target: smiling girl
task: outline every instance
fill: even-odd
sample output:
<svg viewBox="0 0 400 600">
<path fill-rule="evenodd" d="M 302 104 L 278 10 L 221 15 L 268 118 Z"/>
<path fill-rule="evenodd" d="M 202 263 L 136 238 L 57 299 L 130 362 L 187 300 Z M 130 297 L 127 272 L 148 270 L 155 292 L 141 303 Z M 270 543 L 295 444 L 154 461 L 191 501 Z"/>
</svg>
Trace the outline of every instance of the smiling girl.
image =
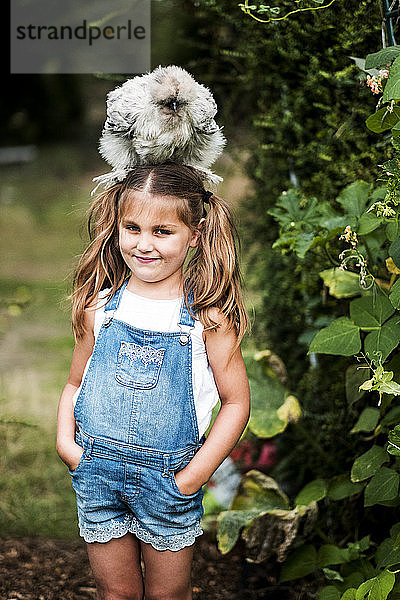
<svg viewBox="0 0 400 600">
<path fill-rule="evenodd" d="M 192 598 L 190 572 L 195 539 L 201 532 L 203 486 L 235 446 L 249 418 L 249 389 L 240 343 L 247 326 L 247 316 L 242 302 L 234 225 L 226 203 L 204 189 L 200 174 L 192 167 L 167 163 L 137 167 L 119 182 L 95 198 L 88 221 L 92 239 L 76 270 L 73 298 L 73 325 L 76 341 L 69 378 L 59 403 L 57 451 L 68 467 L 77 498 L 80 533 L 85 540 L 100 599 L 188 600 Z M 222 405 L 206 439 L 205 435 L 218 397 Z M 193 253 L 184 268 L 189 250 Z"/>
</svg>

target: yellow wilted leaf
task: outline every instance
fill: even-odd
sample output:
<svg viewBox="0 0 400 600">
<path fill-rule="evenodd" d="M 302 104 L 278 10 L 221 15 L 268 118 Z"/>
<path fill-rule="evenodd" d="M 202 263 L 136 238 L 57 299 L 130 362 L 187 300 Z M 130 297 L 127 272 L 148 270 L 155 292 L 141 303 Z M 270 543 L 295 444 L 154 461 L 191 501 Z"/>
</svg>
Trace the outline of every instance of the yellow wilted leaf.
<svg viewBox="0 0 400 600">
<path fill-rule="evenodd" d="M 390 257 L 386 259 L 386 267 L 389 272 L 393 274 L 400 274 L 400 270 L 395 264 L 392 258 Z"/>
<path fill-rule="evenodd" d="M 281 383 L 285 383 L 287 379 L 287 375 L 286 368 L 283 362 L 278 355 L 274 354 L 270 350 L 266 349 L 254 354 L 253 358 L 257 361 L 261 361 L 264 359 L 266 359 L 265 363 L 268 365 L 267 374 L 271 375 L 276 374 Z"/>
<path fill-rule="evenodd" d="M 296 397 L 290 394 L 286 399 L 284 403 L 277 409 L 277 413 L 279 418 L 287 422 L 296 422 L 300 419 L 301 415 L 301 407 Z"/>
</svg>

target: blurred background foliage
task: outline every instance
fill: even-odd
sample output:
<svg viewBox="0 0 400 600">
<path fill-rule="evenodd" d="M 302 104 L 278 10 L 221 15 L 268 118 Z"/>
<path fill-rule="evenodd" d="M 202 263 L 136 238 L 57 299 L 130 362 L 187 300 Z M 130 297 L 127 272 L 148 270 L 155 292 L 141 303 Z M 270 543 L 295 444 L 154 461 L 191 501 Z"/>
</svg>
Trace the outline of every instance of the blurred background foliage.
<svg viewBox="0 0 400 600">
<path fill-rule="evenodd" d="M 356 418 L 360 406 L 348 405 L 343 389 L 348 358 L 307 356 L 309 338 L 323 323 L 346 310 L 325 289 L 317 273 L 330 265 L 329 258 L 285 256 L 270 247 L 278 235 L 278 225 L 268 211 L 274 207 L 282 191 L 292 186 L 333 206 L 341 188 L 358 179 L 375 182 L 378 163 L 390 154 L 389 136 L 376 136 L 365 128 L 365 121 L 377 102 L 367 87 L 360 82 L 360 73 L 351 57 L 362 57 L 381 48 L 381 18 L 379 1 L 337 0 L 329 9 L 296 15 L 286 21 L 260 26 L 229 0 L 154 0 L 152 4 L 152 65 L 179 64 L 212 89 L 218 105 L 217 123 L 223 124 L 229 147 L 214 169 L 226 179 L 219 193 L 235 205 L 242 241 L 242 258 L 249 310 L 255 312 L 252 333 L 244 343 L 247 358 L 257 350 L 268 349 L 283 360 L 286 368 L 286 389 L 298 398 L 302 407 L 302 421 L 275 438 L 279 458 L 269 470 L 291 498 L 310 480 L 343 472 L 364 446 L 360 438 L 341 435 Z M 54 424 L 58 397 L 67 373 L 72 342 L 66 298 L 69 291 L 71 271 L 84 242 L 78 233 L 89 201 L 92 177 L 107 170 L 95 150 L 105 114 L 105 94 L 116 85 L 117 79 L 80 75 L 4 76 L 8 92 L 0 97 L 2 146 L 33 145 L 35 158 L 27 163 L 1 164 L 2 257 L 7 257 L 2 266 L 0 282 L 5 301 L 1 314 L 2 360 L 0 415 L 28 422 L 0 426 L 1 441 L 7 446 L 0 469 L 0 529 L 6 534 L 76 536 L 70 524 L 75 517 L 74 500 L 63 467 L 54 455 Z M 344 531 L 358 509 L 356 501 L 346 503 L 333 515 L 329 502 L 324 505 L 327 534 L 334 537 Z M 257 437 L 250 430 L 245 436 L 257 447 Z M 367 517 L 381 527 L 371 507 Z"/>
</svg>

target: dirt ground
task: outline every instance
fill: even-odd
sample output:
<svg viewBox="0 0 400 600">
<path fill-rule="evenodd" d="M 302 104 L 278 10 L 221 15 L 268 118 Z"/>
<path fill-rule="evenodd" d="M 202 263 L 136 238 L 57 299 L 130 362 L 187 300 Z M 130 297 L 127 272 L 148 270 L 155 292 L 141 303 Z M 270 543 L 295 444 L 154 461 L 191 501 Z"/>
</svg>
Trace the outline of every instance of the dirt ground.
<svg viewBox="0 0 400 600">
<path fill-rule="evenodd" d="M 0 600 L 93 600 L 95 596 L 95 588 L 87 557 L 84 543 L 35 538 L 21 538 L 19 539 L 0 539 Z M 265 565 L 254 565 L 242 560 L 239 547 L 223 557 L 217 549 L 215 543 L 202 536 L 197 542 L 192 574 L 193 600 L 313 600 L 317 596 L 312 590 L 312 583 L 304 579 L 294 586 L 276 584 L 276 575 Z"/>
</svg>

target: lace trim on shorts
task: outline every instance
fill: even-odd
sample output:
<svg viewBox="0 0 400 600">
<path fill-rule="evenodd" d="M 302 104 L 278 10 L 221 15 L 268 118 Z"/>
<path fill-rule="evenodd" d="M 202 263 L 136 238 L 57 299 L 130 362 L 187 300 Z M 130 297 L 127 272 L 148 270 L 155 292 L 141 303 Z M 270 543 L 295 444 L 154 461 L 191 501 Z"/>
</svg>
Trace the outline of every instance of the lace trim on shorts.
<svg viewBox="0 0 400 600">
<path fill-rule="evenodd" d="M 195 538 L 204 532 L 198 522 L 194 528 L 182 534 L 166 539 L 161 536 L 157 536 L 152 534 L 141 526 L 137 520 L 133 517 L 126 515 L 123 521 L 117 521 L 112 519 L 106 527 L 98 527 L 94 529 L 80 526 L 80 534 L 87 543 L 100 542 L 104 543 L 109 541 L 114 538 L 118 538 L 123 536 L 128 532 L 132 533 L 143 542 L 151 544 L 157 550 L 165 550 L 178 551 L 187 546 L 191 545 L 195 542 Z"/>
</svg>

